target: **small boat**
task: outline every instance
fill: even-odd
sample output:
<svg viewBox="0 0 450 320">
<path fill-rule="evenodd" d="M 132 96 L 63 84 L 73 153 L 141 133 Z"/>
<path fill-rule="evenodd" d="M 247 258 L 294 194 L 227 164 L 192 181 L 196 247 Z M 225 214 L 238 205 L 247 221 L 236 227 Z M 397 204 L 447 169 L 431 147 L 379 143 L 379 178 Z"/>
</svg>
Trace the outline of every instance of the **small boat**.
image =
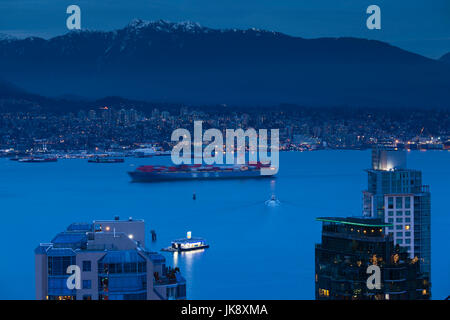
<svg viewBox="0 0 450 320">
<path fill-rule="evenodd" d="M 209 245 L 207 244 L 205 239 L 201 238 L 192 238 L 191 236 L 191 232 L 189 231 L 186 238 L 179 239 L 172 241 L 171 246 L 166 248 L 163 248 L 162 251 L 174 252 L 178 252 L 189 251 L 198 250 L 202 249 L 209 248 Z"/>
<path fill-rule="evenodd" d="M 96 157 L 96 158 L 87 160 L 90 163 L 123 163 L 124 161 L 125 160 L 121 158 L 117 158 Z"/>
<path fill-rule="evenodd" d="M 57 158 L 55 157 L 44 158 L 40 157 L 27 157 L 25 158 L 21 158 L 17 160 L 18 162 L 31 163 L 37 163 L 52 162 L 56 162 L 57 160 Z"/>
</svg>

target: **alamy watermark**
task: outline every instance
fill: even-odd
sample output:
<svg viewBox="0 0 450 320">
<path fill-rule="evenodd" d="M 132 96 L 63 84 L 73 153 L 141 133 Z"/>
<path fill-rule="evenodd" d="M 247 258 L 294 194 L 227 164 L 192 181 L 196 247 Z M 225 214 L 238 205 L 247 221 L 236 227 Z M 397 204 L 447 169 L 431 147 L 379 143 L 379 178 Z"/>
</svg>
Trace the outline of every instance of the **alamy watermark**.
<svg viewBox="0 0 450 320">
<path fill-rule="evenodd" d="M 371 15 L 366 19 L 366 25 L 369 30 L 380 30 L 381 28 L 381 10 L 379 6 L 375 5 L 371 5 L 367 8 L 366 13 Z"/>
<path fill-rule="evenodd" d="M 225 129 L 226 134 L 225 145 L 222 131 L 215 129 L 208 129 L 203 134 L 202 121 L 194 121 L 194 139 L 192 140 L 190 131 L 184 128 L 180 128 L 173 131 L 170 139 L 174 142 L 178 142 L 173 148 L 171 154 L 172 162 L 177 165 L 182 164 L 202 164 L 203 162 L 209 165 L 224 163 L 224 153 L 225 155 L 225 164 L 246 164 L 246 155 L 248 152 L 249 164 L 255 164 L 260 163 L 271 166 L 261 168 L 261 175 L 273 175 L 277 173 L 279 168 L 279 129 L 270 129 L 270 152 L 269 154 L 268 135 L 268 129 L 259 129 L 258 132 L 252 128 L 246 130 L 240 129 Z M 203 148 L 204 142 L 209 144 Z"/>
<path fill-rule="evenodd" d="M 71 5 L 67 7 L 66 12 L 66 13 L 71 15 L 66 19 L 66 25 L 69 30 L 80 30 L 81 28 L 81 10 L 79 6 L 77 5 Z"/>
<path fill-rule="evenodd" d="M 67 287 L 69 290 L 78 289 L 76 290 L 81 289 L 81 270 L 79 266 L 75 265 L 69 265 L 65 273 L 70 274 L 66 282 Z"/>
<path fill-rule="evenodd" d="M 377 289 L 377 290 L 381 289 L 381 270 L 379 266 L 375 265 L 371 265 L 367 267 L 366 273 L 371 275 L 367 278 L 366 284 L 368 289 L 371 290 Z"/>
</svg>

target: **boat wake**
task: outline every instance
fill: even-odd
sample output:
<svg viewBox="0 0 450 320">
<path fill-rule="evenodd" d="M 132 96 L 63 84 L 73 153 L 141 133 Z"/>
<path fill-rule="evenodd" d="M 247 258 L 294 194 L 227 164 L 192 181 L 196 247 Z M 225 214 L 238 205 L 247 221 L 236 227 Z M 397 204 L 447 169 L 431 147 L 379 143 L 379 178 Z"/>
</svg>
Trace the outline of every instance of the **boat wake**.
<svg viewBox="0 0 450 320">
<path fill-rule="evenodd" d="M 281 205 L 281 202 L 277 199 L 275 195 L 273 194 L 269 200 L 265 201 L 265 205 L 269 207 L 277 207 Z"/>
</svg>

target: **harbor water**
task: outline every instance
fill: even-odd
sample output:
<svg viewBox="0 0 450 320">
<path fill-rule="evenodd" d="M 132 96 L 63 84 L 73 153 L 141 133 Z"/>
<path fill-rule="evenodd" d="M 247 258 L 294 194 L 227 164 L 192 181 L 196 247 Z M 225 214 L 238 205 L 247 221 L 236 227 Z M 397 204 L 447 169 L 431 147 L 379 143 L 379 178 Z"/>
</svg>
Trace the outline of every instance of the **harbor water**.
<svg viewBox="0 0 450 320">
<path fill-rule="evenodd" d="M 0 195 L 2 256 L 0 266 L 0 299 L 35 299 L 34 250 L 40 243 L 49 241 L 72 222 L 90 222 L 95 219 L 113 219 L 117 214 L 122 219 L 134 218 L 146 220 L 147 245 L 153 252 L 170 245 L 171 240 L 184 237 L 187 231 L 192 231 L 192 236 L 205 238 L 210 246 L 207 250 L 179 253 L 163 253 L 169 265 L 179 267 L 187 282 L 187 299 L 314 299 L 314 244 L 320 242 L 321 224 L 314 219 L 323 216 L 358 216 L 362 210 L 362 192 L 367 186 L 367 174 L 363 171 L 370 166 L 370 151 L 316 151 L 312 152 L 286 152 L 280 154 L 280 171 L 275 179 L 161 182 L 157 183 L 132 183 L 126 172 L 144 164 L 169 164 L 171 157 L 127 158 L 124 163 L 102 164 L 90 163 L 82 159 L 64 159 L 54 163 L 21 163 L 0 158 Z M 430 185 L 432 198 L 432 294 L 434 299 L 442 299 L 450 294 L 450 257 L 448 253 L 450 222 L 449 196 L 450 186 L 450 151 L 417 152 L 408 152 L 408 167 L 423 170 L 423 183 Z M 266 205 L 274 193 L 278 202 L 276 206 Z M 158 242 L 152 242 L 150 230 L 156 230 Z"/>
</svg>

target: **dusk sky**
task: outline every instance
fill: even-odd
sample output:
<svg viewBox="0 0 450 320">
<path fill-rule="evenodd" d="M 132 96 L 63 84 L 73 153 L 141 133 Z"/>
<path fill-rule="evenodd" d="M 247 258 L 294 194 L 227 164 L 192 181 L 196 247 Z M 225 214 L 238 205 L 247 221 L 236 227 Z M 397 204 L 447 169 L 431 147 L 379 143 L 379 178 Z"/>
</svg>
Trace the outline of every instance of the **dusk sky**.
<svg viewBox="0 0 450 320">
<path fill-rule="evenodd" d="M 156 20 L 162 19 L 174 22 L 190 20 L 212 28 L 249 28 L 254 27 L 282 32 L 290 35 L 308 38 L 323 37 L 351 36 L 382 40 L 405 49 L 433 58 L 437 58 L 450 51 L 450 0 L 444 0 L 269 0 L 104 0 L 0 0 L 0 32 L 21 37 L 33 35 L 47 38 L 67 32 L 66 25 L 66 7 L 74 3 L 82 8 L 82 29 L 107 30 L 122 28 L 133 19 Z M 382 30 L 368 30 L 365 22 L 368 16 L 365 12 L 367 7 L 373 4 L 380 6 L 382 15 Z"/>
</svg>

